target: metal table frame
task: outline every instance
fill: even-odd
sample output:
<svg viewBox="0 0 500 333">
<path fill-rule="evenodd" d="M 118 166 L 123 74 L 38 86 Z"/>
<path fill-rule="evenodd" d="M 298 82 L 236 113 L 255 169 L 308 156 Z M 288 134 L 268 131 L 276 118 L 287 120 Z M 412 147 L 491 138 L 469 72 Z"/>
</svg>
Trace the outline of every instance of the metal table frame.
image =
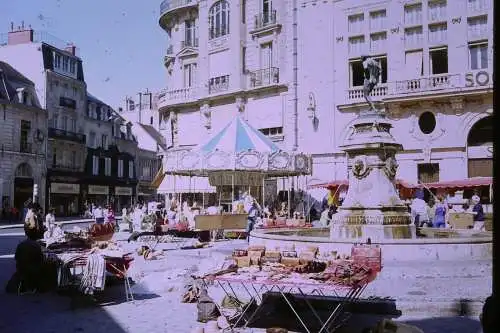
<svg viewBox="0 0 500 333">
<path fill-rule="evenodd" d="M 226 315 L 222 307 L 215 303 L 220 313 L 226 318 L 230 325 L 226 330 L 233 332 L 240 322 L 245 321 L 243 328 L 246 328 L 263 304 L 263 294 L 267 292 L 277 291 L 285 301 L 307 333 L 311 333 L 311 329 L 305 324 L 304 317 L 300 315 L 287 295 L 288 294 L 297 294 L 303 297 L 309 309 L 322 326 L 318 333 L 327 332 L 333 332 L 347 321 L 350 316 L 338 319 L 344 313 L 345 304 L 356 301 L 374 277 L 372 277 L 355 286 L 349 286 L 309 282 L 306 280 L 302 283 L 295 283 L 283 281 L 240 279 L 231 278 L 230 276 L 219 276 L 211 279 L 203 278 L 202 280 L 206 288 L 210 285 L 215 284 L 221 288 L 227 296 L 238 298 L 235 286 L 239 284 L 250 299 L 250 303 L 257 301 L 257 306 L 248 319 L 243 318 L 250 307 L 237 311 L 236 320 L 231 324 L 231 320 L 236 317 Z M 308 300 L 306 296 L 315 295 L 324 296 L 331 295 L 342 299 L 332 310 L 326 321 L 323 321 L 316 310 Z"/>
</svg>

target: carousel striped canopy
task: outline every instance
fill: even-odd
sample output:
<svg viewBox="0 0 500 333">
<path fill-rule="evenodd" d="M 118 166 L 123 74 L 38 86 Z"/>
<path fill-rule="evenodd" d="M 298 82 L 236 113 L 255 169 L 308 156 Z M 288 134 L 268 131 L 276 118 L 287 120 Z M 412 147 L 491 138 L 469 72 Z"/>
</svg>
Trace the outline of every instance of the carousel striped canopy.
<svg viewBox="0 0 500 333">
<path fill-rule="evenodd" d="M 278 146 L 269 139 L 262 133 L 251 126 L 239 115 L 238 115 L 218 133 L 213 136 L 206 142 L 198 146 L 197 150 L 206 153 L 212 152 L 217 150 L 229 153 L 238 153 L 250 150 L 254 150 L 263 153 L 273 153 L 279 150 Z"/>
</svg>

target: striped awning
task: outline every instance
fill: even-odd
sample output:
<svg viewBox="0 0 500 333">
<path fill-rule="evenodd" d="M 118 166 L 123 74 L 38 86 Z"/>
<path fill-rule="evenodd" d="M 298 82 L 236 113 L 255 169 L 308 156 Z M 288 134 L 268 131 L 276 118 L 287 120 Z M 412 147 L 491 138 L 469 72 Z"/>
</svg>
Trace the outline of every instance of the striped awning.
<svg viewBox="0 0 500 333">
<path fill-rule="evenodd" d="M 239 115 L 238 115 L 218 133 L 213 136 L 206 142 L 201 145 L 196 149 L 204 153 L 209 153 L 217 150 L 232 154 L 239 153 L 250 150 L 254 150 L 263 153 L 272 153 L 277 151 L 280 149 L 273 142 L 259 131 L 252 127 Z"/>
</svg>

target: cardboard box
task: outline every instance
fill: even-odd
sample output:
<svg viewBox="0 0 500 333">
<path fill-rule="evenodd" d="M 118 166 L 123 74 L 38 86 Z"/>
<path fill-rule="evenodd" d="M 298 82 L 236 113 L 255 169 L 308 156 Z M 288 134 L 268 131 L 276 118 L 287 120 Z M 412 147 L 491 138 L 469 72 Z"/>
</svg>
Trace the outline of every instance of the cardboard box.
<svg viewBox="0 0 500 333">
<path fill-rule="evenodd" d="M 248 252 L 248 256 L 253 257 L 262 257 L 264 255 L 264 251 L 262 250 L 249 250 Z"/>
<path fill-rule="evenodd" d="M 234 258 L 238 267 L 249 267 L 250 265 L 250 258 L 249 256 L 246 256 L 242 257 L 236 257 Z"/>
<path fill-rule="evenodd" d="M 283 257 L 281 260 L 281 263 L 286 266 L 291 267 L 295 267 L 299 265 L 300 263 L 300 259 L 298 258 L 287 257 Z"/>
</svg>

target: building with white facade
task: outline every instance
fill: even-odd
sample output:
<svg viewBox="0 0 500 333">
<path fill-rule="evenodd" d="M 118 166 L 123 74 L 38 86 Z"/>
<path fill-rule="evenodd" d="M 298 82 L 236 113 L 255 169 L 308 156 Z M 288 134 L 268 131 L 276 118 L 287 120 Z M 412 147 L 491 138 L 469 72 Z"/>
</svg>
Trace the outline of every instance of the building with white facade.
<svg viewBox="0 0 500 333">
<path fill-rule="evenodd" d="M 30 28 L 19 27 L 8 32 L 7 40 L 0 48 L 0 59 L 8 62 L 35 83 L 36 90 L 42 107 L 47 110 L 49 120 L 48 127 L 48 134 L 49 142 L 47 156 L 48 166 L 47 197 L 46 206 L 54 206 L 58 215 L 76 215 L 81 211 L 80 186 L 82 180 L 80 176 L 83 171 L 86 151 L 86 142 L 84 116 L 86 112 L 86 85 L 84 80 L 82 60 L 76 55 L 76 47 L 62 42 L 47 34 L 40 32 L 36 33 Z"/>
<path fill-rule="evenodd" d="M 46 153 L 47 141 L 46 134 L 47 114 L 41 107 L 35 88 L 34 83 L 8 64 L 0 61 L 0 144 L 1 148 L 0 157 L 1 162 L 0 175 L 0 195 L 2 202 L 0 213 L 0 219 L 8 219 L 7 209 L 14 207 L 21 213 L 26 202 L 34 199 L 43 203 L 45 199 L 46 165 Z"/>
<path fill-rule="evenodd" d="M 350 125 L 359 112 L 368 107 L 362 94 L 363 76 L 361 54 L 376 58 L 382 66 L 380 83 L 372 93 L 374 99 L 382 104 L 394 126 L 392 133 L 404 147 L 397 157 L 400 166 L 397 177 L 413 182 L 430 182 L 492 175 L 492 100 L 493 8 L 491 0 L 362 1 L 358 0 L 333 1 L 269 0 L 208 0 L 188 1 L 164 0 L 161 5 L 160 25 L 167 33 L 169 40 L 164 61 L 168 74 L 167 87 L 159 96 L 160 128 L 166 136 L 168 149 L 189 149 L 226 124 L 239 112 L 255 127 L 271 138 L 284 149 L 313 154 L 313 178 L 324 181 L 347 179 L 346 156 L 340 148 L 350 131 Z"/>
<path fill-rule="evenodd" d="M 119 107 L 118 111 L 124 118 L 133 123 L 138 123 L 154 127 L 157 131 L 159 128 L 158 97 L 158 94 L 155 94 L 146 89 L 146 91 L 138 93 L 136 98 L 128 97 L 125 99 L 125 103 L 124 107 Z"/>
</svg>

